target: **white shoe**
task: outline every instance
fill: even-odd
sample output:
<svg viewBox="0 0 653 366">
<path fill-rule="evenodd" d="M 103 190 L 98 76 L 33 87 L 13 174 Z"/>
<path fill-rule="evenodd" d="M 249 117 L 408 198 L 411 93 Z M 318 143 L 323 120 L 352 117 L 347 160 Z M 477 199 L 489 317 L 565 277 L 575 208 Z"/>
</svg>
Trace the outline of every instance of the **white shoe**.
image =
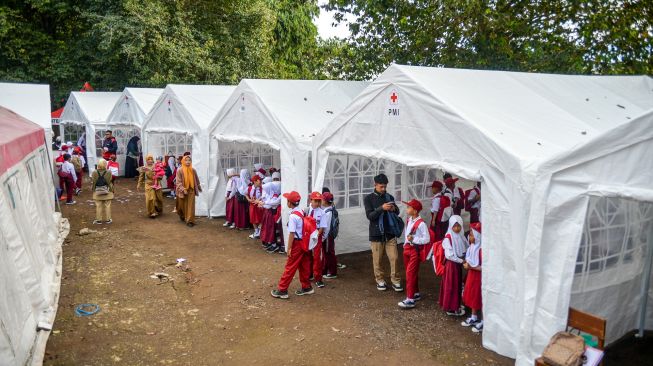
<svg viewBox="0 0 653 366">
<path fill-rule="evenodd" d="M 235 229 L 236 228 L 235 224 L 231 224 L 233 225 L 229 226 L 229 229 Z"/>
<path fill-rule="evenodd" d="M 252 239 L 256 239 L 255 238 L 254 234 L 252 234 L 248 236 L 248 238 Z"/>
<path fill-rule="evenodd" d="M 483 329 L 483 322 L 482 320 L 473 326 L 472 327 L 472 332 L 477 333 L 481 333 Z"/>
<path fill-rule="evenodd" d="M 227 222 L 226 222 L 221 226 L 226 227 L 231 225 L 231 223 Z"/>
</svg>

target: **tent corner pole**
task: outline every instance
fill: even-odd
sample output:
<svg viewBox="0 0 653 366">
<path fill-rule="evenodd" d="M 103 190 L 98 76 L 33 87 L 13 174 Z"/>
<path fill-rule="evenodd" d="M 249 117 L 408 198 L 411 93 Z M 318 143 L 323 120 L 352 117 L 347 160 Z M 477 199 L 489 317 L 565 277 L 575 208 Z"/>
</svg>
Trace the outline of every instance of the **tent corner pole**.
<svg viewBox="0 0 653 366">
<path fill-rule="evenodd" d="M 644 334 L 646 319 L 648 296 L 650 285 L 650 280 L 653 262 L 653 224 L 651 224 L 647 239 L 647 249 L 645 266 L 643 271 L 644 277 L 642 281 L 640 296 L 641 296 L 640 303 L 640 309 L 638 325 L 638 332 L 636 335 L 637 338 L 643 338 Z"/>
</svg>

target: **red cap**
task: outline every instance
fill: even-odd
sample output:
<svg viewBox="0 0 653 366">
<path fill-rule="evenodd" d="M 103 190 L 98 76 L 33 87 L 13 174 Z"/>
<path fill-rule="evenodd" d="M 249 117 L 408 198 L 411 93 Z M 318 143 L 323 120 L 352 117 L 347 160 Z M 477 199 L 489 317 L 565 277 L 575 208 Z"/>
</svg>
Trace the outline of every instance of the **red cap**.
<svg viewBox="0 0 653 366">
<path fill-rule="evenodd" d="M 440 189 L 442 189 L 443 185 L 442 182 L 435 180 L 437 181 L 433 181 L 432 186 L 432 187 L 436 187 Z"/>
<path fill-rule="evenodd" d="M 309 198 L 312 200 L 322 200 L 322 194 L 316 191 L 315 191 L 311 193 L 310 192 Z"/>
<path fill-rule="evenodd" d="M 333 194 L 330 192 L 326 192 L 322 194 L 322 199 L 330 203 L 332 203 L 334 199 Z"/>
<path fill-rule="evenodd" d="M 444 182 L 446 186 L 450 188 L 454 186 L 454 185 L 458 180 L 458 178 L 447 178 Z"/>
<path fill-rule="evenodd" d="M 258 172 L 264 175 L 266 175 L 266 170 L 262 168 L 261 168 L 257 170 L 259 171 Z"/>
<path fill-rule="evenodd" d="M 261 177 L 258 175 L 254 175 L 251 177 L 251 181 L 252 183 L 257 181 L 261 180 Z"/>
<path fill-rule="evenodd" d="M 412 207 L 414 209 L 418 212 L 420 212 L 422 209 L 423 208 L 421 203 L 420 201 L 416 199 L 412 199 L 410 202 L 401 201 L 408 206 Z"/>
<path fill-rule="evenodd" d="M 291 191 L 293 192 L 285 193 L 283 194 L 283 198 L 284 197 L 290 202 L 294 203 L 298 203 L 301 201 L 301 197 L 299 193 L 295 191 Z"/>
<path fill-rule="evenodd" d="M 480 222 L 477 222 L 470 224 L 470 228 L 480 233 L 482 233 L 481 230 L 481 224 Z"/>
<path fill-rule="evenodd" d="M 61 150 L 68 150 L 69 147 L 68 146 L 64 144 L 61 148 L 63 149 Z"/>
</svg>

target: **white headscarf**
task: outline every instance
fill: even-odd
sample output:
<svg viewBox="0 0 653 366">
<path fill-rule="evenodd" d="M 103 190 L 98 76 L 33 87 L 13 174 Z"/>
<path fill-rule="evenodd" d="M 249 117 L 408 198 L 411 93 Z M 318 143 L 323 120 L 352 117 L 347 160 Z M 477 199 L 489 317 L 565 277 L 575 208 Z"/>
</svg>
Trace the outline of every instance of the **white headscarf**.
<svg viewBox="0 0 653 366">
<path fill-rule="evenodd" d="M 263 164 L 259 163 L 255 163 L 257 164 L 254 164 L 254 170 L 257 171 L 263 167 Z"/>
<path fill-rule="evenodd" d="M 262 182 L 263 184 L 270 183 L 273 181 L 271 177 L 265 177 Z"/>
<path fill-rule="evenodd" d="M 270 183 L 271 185 L 272 194 L 281 195 L 281 183 L 277 181 L 274 181 Z"/>
<path fill-rule="evenodd" d="M 472 267 L 478 267 L 480 263 L 481 238 L 481 233 L 477 231 L 473 228 L 471 228 L 471 232 L 472 232 L 475 240 L 475 244 L 471 244 L 467 250 L 465 259 L 468 264 Z"/>
<path fill-rule="evenodd" d="M 238 190 L 241 195 L 246 195 L 251 178 L 250 174 L 248 170 L 249 169 L 242 169 L 240 172 L 240 178 L 238 184 Z"/>
<path fill-rule="evenodd" d="M 229 168 L 226 170 L 226 174 L 228 178 L 232 177 L 232 176 L 236 175 L 236 170 L 233 168 Z"/>
<path fill-rule="evenodd" d="M 458 257 L 462 257 L 466 252 L 469 245 L 468 240 L 464 236 L 463 227 L 464 229 L 462 216 L 456 215 L 452 215 L 449 220 L 449 225 L 447 233 L 451 236 L 451 242 L 454 254 Z M 460 233 L 456 233 L 453 231 L 453 227 L 457 222 L 461 228 Z"/>
<path fill-rule="evenodd" d="M 275 179 L 280 179 L 281 177 L 280 173 L 279 172 L 276 172 L 272 173 L 272 178 Z"/>
</svg>

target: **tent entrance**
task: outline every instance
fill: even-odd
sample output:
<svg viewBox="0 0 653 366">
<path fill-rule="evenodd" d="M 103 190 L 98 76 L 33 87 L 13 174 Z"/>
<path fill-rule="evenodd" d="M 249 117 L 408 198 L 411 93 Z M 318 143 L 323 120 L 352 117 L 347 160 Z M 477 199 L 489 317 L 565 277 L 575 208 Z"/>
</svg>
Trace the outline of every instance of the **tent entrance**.
<svg viewBox="0 0 653 366">
<path fill-rule="evenodd" d="M 242 169 L 247 169 L 253 173 L 254 164 L 263 164 L 264 169 L 268 169 L 272 167 L 280 168 L 280 155 L 279 151 L 267 145 L 248 142 L 242 142 L 224 141 L 220 140 L 218 144 L 218 167 L 217 171 L 220 172 L 226 176 L 226 169 L 233 168 L 238 172 Z"/>
<path fill-rule="evenodd" d="M 572 307 L 595 314 L 607 320 L 607 343 L 615 341 L 633 329 L 641 329 L 653 327 L 653 310 L 650 305 L 652 294 L 648 289 L 651 275 L 651 261 L 653 257 L 653 204 L 649 203 L 613 197 L 590 197 L 580 245 L 575 266 L 575 272 L 570 303 Z"/>
<path fill-rule="evenodd" d="M 102 143 L 104 140 L 105 130 L 111 130 L 113 135 L 116 139 L 118 145 L 117 154 L 117 160 L 120 166 L 119 174 L 123 176 L 127 149 L 127 145 L 132 137 L 136 136 L 141 137 L 141 133 L 140 128 L 132 125 L 120 125 L 112 126 L 114 125 L 100 129 L 96 129 L 95 135 L 96 149 L 96 153 L 98 157 L 102 156 Z"/>
<path fill-rule="evenodd" d="M 85 134 L 85 126 L 80 124 L 75 124 L 68 123 L 64 124 L 61 124 L 60 127 L 62 131 L 63 140 L 62 141 L 64 144 L 69 141 L 76 144 L 80 137 Z"/>
</svg>

